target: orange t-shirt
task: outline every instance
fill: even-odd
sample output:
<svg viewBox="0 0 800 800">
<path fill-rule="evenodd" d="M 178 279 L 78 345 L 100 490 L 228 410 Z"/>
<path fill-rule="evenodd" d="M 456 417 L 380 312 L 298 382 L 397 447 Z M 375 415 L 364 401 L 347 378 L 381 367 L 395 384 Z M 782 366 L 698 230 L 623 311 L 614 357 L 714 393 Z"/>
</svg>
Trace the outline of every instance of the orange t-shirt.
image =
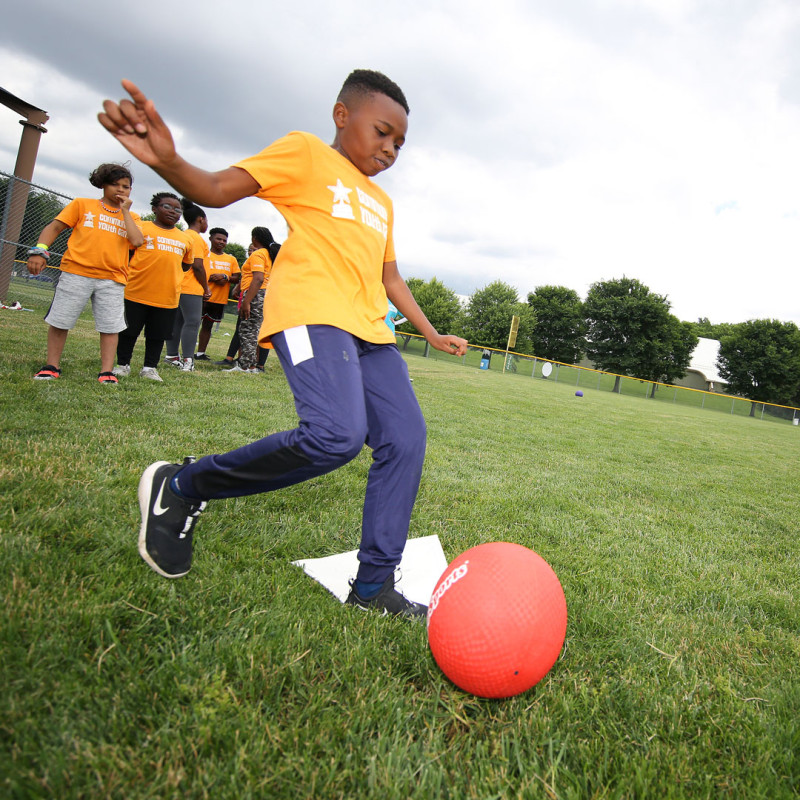
<svg viewBox="0 0 800 800">
<path fill-rule="evenodd" d="M 258 196 L 271 202 L 287 221 L 290 233 L 276 260 L 265 301 L 261 340 L 287 328 L 310 324 L 323 324 L 337 327 L 371 343 L 392 343 L 395 339 L 385 322 L 388 301 L 382 281 L 384 263 L 395 260 L 393 237 L 393 209 L 389 196 L 341 154 L 315 136 L 301 132 L 293 132 L 275 142 L 260 153 L 234 165 L 249 173 L 260 186 Z"/>
<path fill-rule="evenodd" d="M 193 245 L 187 233 L 175 228 L 167 230 L 150 221 L 141 223 L 141 228 L 145 241 L 134 253 L 130 261 L 127 285 L 125 291 L 125 298 L 135 302 L 161 308 L 175 308 L 179 305 L 180 289 L 184 276 L 182 264 L 192 264 L 194 257 Z"/>
<path fill-rule="evenodd" d="M 233 255 L 227 254 L 217 254 L 210 252 L 207 265 L 207 278 L 214 274 L 225 274 L 229 279 L 240 272 L 237 259 Z M 229 283 L 217 283 L 209 281 L 209 286 L 211 290 L 211 295 L 208 302 L 227 304 L 229 292 Z"/>
<path fill-rule="evenodd" d="M 261 288 L 266 289 L 272 269 L 272 260 L 266 248 L 259 248 L 252 253 L 247 259 L 242 266 L 240 284 L 240 297 L 243 297 L 252 282 L 252 276 L 253 272 L 261 272 L 265 275 Z"/>
<path fill-rule="evenodd" d="M 193 259 L 202 258 L 206 275 L 208 275 L 208 257 L 210 253 L 210 249 L 208 245 L 198 232 L 192 229 L 190 229 L 185 232 L 190 238 L 193 248 Z M 196 278 L 192 269 L 185 273 L 183 278 L 180 293 L 188 295 L 204 295 L 204 290 Z"/>
<path fill-rule="evenodd" d="M 55 218 L 72 229 L 65 253 L 61 260 L 60 269 L 65 272 L 98 279 L 109 279 L 124 285 L 127 278 L 130 247 L 121 209 L 111 210 L 102 205 L 100 200 L 87 198 L 75 198 Z M 141 221 L 137 214 L 130 214 L 138 225 Z"/>
</svg>

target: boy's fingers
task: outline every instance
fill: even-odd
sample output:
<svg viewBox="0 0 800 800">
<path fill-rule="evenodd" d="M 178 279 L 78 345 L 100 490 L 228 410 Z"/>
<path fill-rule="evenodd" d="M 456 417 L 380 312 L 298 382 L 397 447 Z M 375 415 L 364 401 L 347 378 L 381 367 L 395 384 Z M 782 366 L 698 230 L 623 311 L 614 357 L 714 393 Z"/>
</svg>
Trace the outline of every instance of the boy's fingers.
<svg viewBox="0 0 800 800">
<path fill-rule="evenodd" d="M 166 125 L 156 109 L 153 100 L 147 100 L 144 105 L 143 111 L 146 117 L 150 122 L 152 126 L 166 128 Z"/>
<path fill-rule="evenodd" d="M 129 133 L 134 133 L 133 127 L 125 118 L 117 104 L 109 100 L 104 100 L 103 105 L 104 113 L 99 114 L 98 118 L 103 126 L 112 133 L 116 133 L 122 131 Z"/>
<path fill-rule="evenodd" d="M 122 86 L 128 93 L 137 105 L 142 105 L 147 101 L 146 97 L 136 84 L 126 78 L 121 81 Z"/>
<path fill-rule="evenodd" d="M 135 107 L 139 113 L 139 120 L 143 114 L 152 124 L 164 126 L 163 121 L 156 109 L 152 100 L 148 99 L 138 86 L 129 80 L 123 78 L 122 83 L 123 88 L 128 92 Z M 128 99 L 120 101 L 120 106 L 131 102 Z M 141 130 L 137 129 L 137 132 L 141 133 L 145 132 L 143 128 Z"/>
<path fill-rule="evenodd" d="M 105 112 L 100 112 L 97 116 L 98 120 L 103 127 L 108 131 L 113 134 L 119 131 L 118 127 Z"/>
<path fill-rule="evenodd" d="M 143 114 L 140 108 L 129 100 L 123 98 L 118 105 L 121 114 L 126 121 L 126 124 L 132 129 L 128 132 L 135 132 L 141 134 L 146 133 L 147 128 L 143 119 Z"/>
</svg>

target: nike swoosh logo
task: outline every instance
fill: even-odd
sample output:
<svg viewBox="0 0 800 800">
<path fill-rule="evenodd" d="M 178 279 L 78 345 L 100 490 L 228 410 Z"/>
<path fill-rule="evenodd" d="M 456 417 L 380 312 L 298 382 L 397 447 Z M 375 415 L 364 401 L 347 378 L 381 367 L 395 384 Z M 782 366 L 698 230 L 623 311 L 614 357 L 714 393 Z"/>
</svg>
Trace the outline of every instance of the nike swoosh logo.
<svg viewBox="0 0 800 800">
<path fill-rule="evenodd" d="M 163 496 L 163 492 L 168 478 L 165 478 L 162 483 L 153 508 L 153 514 L 157 516 L 164 515 L 169 509 L 161 505 L 161 500 Z"/>
</svg>

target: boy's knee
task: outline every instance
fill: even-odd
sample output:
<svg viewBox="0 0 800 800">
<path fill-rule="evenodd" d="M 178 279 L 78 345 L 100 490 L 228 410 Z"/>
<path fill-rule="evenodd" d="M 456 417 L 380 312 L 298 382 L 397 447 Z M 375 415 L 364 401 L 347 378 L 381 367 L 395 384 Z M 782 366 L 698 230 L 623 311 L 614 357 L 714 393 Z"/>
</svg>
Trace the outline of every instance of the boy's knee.
<svg viewBox="0 0 800 800">
<path fill-rule="evenodd" d="M 412 460 L 415 458 L 423 459 L 426 447 L 426 428 L 424 422 L 419 426 L 413 427 L 405 431 L 402 437 L 393 443 L 395 447 L 398 457 L 405 459 Z"/>
<path fill-rule="evenodd" d="M 401 429 L 395 430 L 386 440 L 385 444 L 390 448 L 390 452 L 393 459 L 401 460 L 410 464 L 420 462 L 424 459 L 426 444 L 426 427 L 424 419 L 420 416 L 418 420 L 408 420 Z"/>
<path fill-rule="evenodd" d="M 359 426 L 339 427 L 315 425 L 307 428 L 305 437 L 307 448 L 316 451 L 315 455 L 342 465 L 354 459 L 360 452 L 363 447 L 366 436 L 366 429 Z"/>
</svg>

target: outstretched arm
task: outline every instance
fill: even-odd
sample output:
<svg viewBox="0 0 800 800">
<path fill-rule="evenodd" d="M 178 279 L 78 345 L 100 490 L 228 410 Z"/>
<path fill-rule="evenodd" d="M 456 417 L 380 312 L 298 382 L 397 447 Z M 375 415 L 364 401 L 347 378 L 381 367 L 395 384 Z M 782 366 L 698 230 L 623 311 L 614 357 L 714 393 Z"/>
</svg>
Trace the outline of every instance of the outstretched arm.
<svg viewBox="0 0 800 800">
<path fill-rule="evenodd" d="M 399 273 L 396 261 L 384 263 L 383 272 L 383 282 L 388 297 L 413 326 L 420 332 L 433 347 L 441 351 L 462 357 L 466 352 L 468 343 L 465 339 L 451 335 L 444 335 L 437 332 L 418 305 L 411 292 Z"/>
<path fill-rule="evenodd" d="M 153 104 L 135 84 L 123 79 L 122 86 L 131 95 L 117 103 L 107 99 L 103 104 L 104 111 L 98 114 L 98 120 L 134 157 L 154 170 L 181 194 L 204 206 L 219 208 L 256 193 L 259 188 L 258 184 L 246 171 L 233 167 L 216 172 L 205 171 L 184 160 L 176 151 L 172 134 Z"/>
</svg>

